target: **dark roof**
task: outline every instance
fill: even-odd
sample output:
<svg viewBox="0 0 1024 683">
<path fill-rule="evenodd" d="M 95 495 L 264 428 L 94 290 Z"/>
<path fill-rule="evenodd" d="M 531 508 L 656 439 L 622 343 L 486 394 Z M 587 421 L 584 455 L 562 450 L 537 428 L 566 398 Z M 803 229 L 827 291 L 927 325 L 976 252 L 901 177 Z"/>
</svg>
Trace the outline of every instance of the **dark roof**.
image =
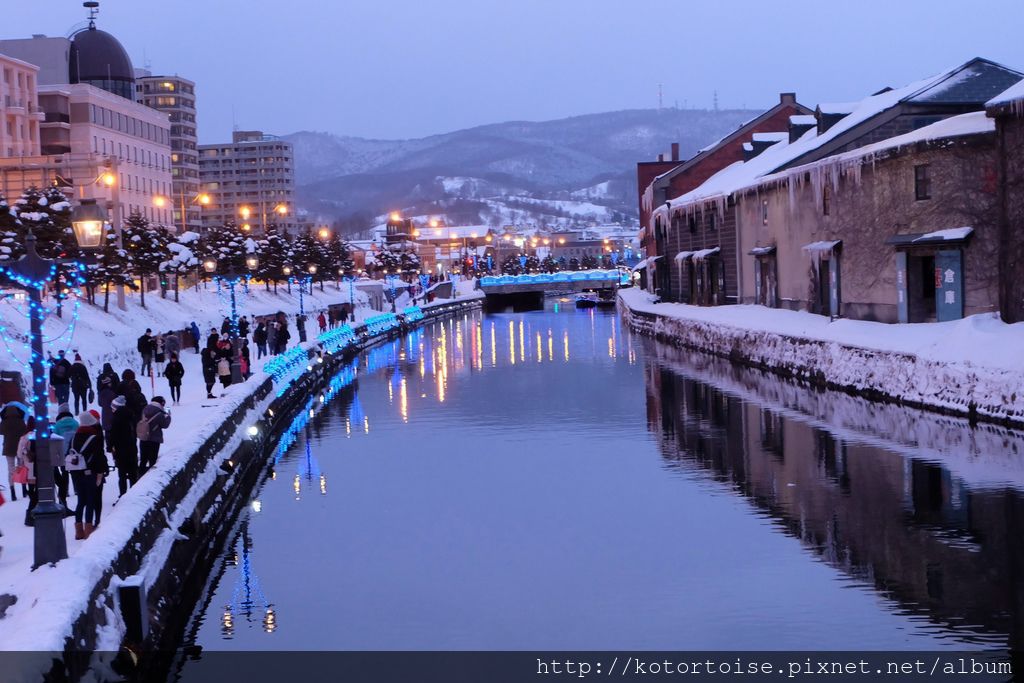
<svg viewBox="0 0 1024 683">
<path fill-rule="evenodd" d="M 944 78 L 907 97 L 902 101 L 915 104 L 960 105 L 982 105 L 1022 79 L 1021 73 L 986 59 L 976 58 L 948 74 Z"/>
<path fill-rule="evenodd" d="M 90 27 L 73 34 L 70 55 L 69 77 L 71 83 L 95 81 L 125 81 L 134 82 L 134 71 L 127 53 L 118 40 L 107 32 Z"/>
</svg>

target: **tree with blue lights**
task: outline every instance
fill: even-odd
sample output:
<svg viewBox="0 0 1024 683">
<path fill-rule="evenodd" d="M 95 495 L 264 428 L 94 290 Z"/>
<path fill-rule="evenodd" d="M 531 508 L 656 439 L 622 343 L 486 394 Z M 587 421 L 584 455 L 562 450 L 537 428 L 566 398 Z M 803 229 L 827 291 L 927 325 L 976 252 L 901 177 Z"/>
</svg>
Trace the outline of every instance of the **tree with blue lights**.
<svg viewBox="0 0 1024 683">
<path fill-rule="evenodd" d="M 212 258 L 217 261 L 217 272 L 222 273 L 231 272 L 242 273 L 246 272 L 245 263 L 247 252 L 247 238 L 234 221 L 229 221 L 222 225 L 210 226 L 206 234 L 199 243 L 199 247 L 197 255 L 200 259 Z"/>
<path fill-rule="evenodd" d="M 550 273 L 556 273 L 559 269 L 558 261 L 554 259 L 551 255 L 547 255 L 540 264 L 540 268 L 543 272 Z"/>
</svg>

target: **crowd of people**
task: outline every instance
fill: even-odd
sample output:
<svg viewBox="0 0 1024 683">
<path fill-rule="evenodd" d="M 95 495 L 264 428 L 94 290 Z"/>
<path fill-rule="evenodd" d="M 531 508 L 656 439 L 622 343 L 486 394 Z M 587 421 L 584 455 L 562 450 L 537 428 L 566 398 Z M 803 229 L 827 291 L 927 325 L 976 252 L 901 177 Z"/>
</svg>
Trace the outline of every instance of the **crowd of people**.
<svg viewBox="0 0 1024 683">
<path fill-rule="evenodd" d="M 104 482 L 116 470 L 119 495 L 124 495 L 157 461 L 165 430 L 171 426 L 171 412 L 166 399 L 155 391 L 155 377 L 166 380 L 172 405 L 180 405 L 186 366 L 180 361 L 183 348 L 193 350 L 200 358 L 207 400 L 216 398 L 213 391 L 218 381 L 225 388 L 233 383 L 232 363 L 237 362 L 243 380 L 250 376 L 250 333 L 258 358 L 282 354 L 292 338 L 287 315 L 281 312 L 270 316 L 254 317 L 252 323 L 244 315 L 237 320 L 239 353 L 234 352 L 231 320 L 226 317 L 220 329 L 211 329 L 203 344 L 200 328 L 195 321 L 180 331 L 154 332 L 149 328 L 138 338 L 136 347 L 140 358 L 139 373 L 130 367 L 119 373 L 107 362 L 94 380 L 77 350 L 70 361 L 65 350 L 47 358 L 50 400 L 58 406 L 50 439 L 56 495 L 67 516 L 75 516 L 75 539 L 86 539 L 101 522 Z M 9 474 L 6 491 L 10 500 L 26 499 L 25 525 L 33 525 L 32 510 L 37 503 L 36 478 L 35 419 L 31 407 L 20 401 L 11 401 L 0 407 L 0 436 Z M 342 317 L 329 311 L 317 314 L 316 321 L 321 332 L 342 322 Z M 296 315 L 294 321 L 300 340 L 305 341 L 306 316 Z M 151 399 L 147 399 L 139 378 L 149 378 L 154 387 Z M 72 508 L 67 500 L 73 491 L 76 499 Z"/>
</svg>

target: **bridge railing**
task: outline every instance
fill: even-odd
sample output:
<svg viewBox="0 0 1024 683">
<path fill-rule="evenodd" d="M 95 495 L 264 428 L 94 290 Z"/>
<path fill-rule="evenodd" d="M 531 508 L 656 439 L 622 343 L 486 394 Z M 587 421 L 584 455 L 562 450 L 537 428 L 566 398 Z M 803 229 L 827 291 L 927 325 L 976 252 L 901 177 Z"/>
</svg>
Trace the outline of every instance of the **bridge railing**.
<svg viewBox="0 0 1024 683">
<path fill-rule="evenodd" d="M 629 283 L 629 275 L 617 270 L 600 270 L 572 271 L 564 271 L 553 273 L 489 276 L 480 277 L 479 284 L 481 288 L 513 285 L 570 283 L 587 281 L 609 285 L 616 283 L 621 284 Z"/>
</svg>

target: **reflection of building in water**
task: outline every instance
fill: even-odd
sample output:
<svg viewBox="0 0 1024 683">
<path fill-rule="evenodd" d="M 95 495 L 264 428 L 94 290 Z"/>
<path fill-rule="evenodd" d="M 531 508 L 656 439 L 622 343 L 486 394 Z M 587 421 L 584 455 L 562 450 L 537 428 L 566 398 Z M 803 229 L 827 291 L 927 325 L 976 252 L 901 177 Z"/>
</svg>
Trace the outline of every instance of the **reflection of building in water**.
<svg viewBox="0 0 1024 683">
<path fill-rule="evenodd" d="M 764 375 L 723 364 L 720 384 L 733 382 L 739 391 L 724 390 L 690 377 L 715 378 L 707 358 L 697 356 L 694 365 L 675 364 L 685 375 L 649 360 L 645 367 L 648 425 L 659 437 L 662 454 L 675 468 L 704 471 L 709 477 L 750 499 L 833 566 L 874 585 L 875 589 L 906 607 L 952 629 L 956 635 L 1021 648 L 1024 637 L 1024 496 L 1009 485 L 996 488 L 974 488 L 939 464 L 901 454 L 907 445 L 895 442 L 892 449 L 836 436 L 837 431 L 849 435 L 848 426 L 834 430 L 826 423 L 797 419 L 791 406 L 800 404 L 790 395 L 786 403 L 755 402 L 756 396 L 741 389 L 763 383 Z M 811 392 L 789 384 L 789 391 Z"/>
</svg>

